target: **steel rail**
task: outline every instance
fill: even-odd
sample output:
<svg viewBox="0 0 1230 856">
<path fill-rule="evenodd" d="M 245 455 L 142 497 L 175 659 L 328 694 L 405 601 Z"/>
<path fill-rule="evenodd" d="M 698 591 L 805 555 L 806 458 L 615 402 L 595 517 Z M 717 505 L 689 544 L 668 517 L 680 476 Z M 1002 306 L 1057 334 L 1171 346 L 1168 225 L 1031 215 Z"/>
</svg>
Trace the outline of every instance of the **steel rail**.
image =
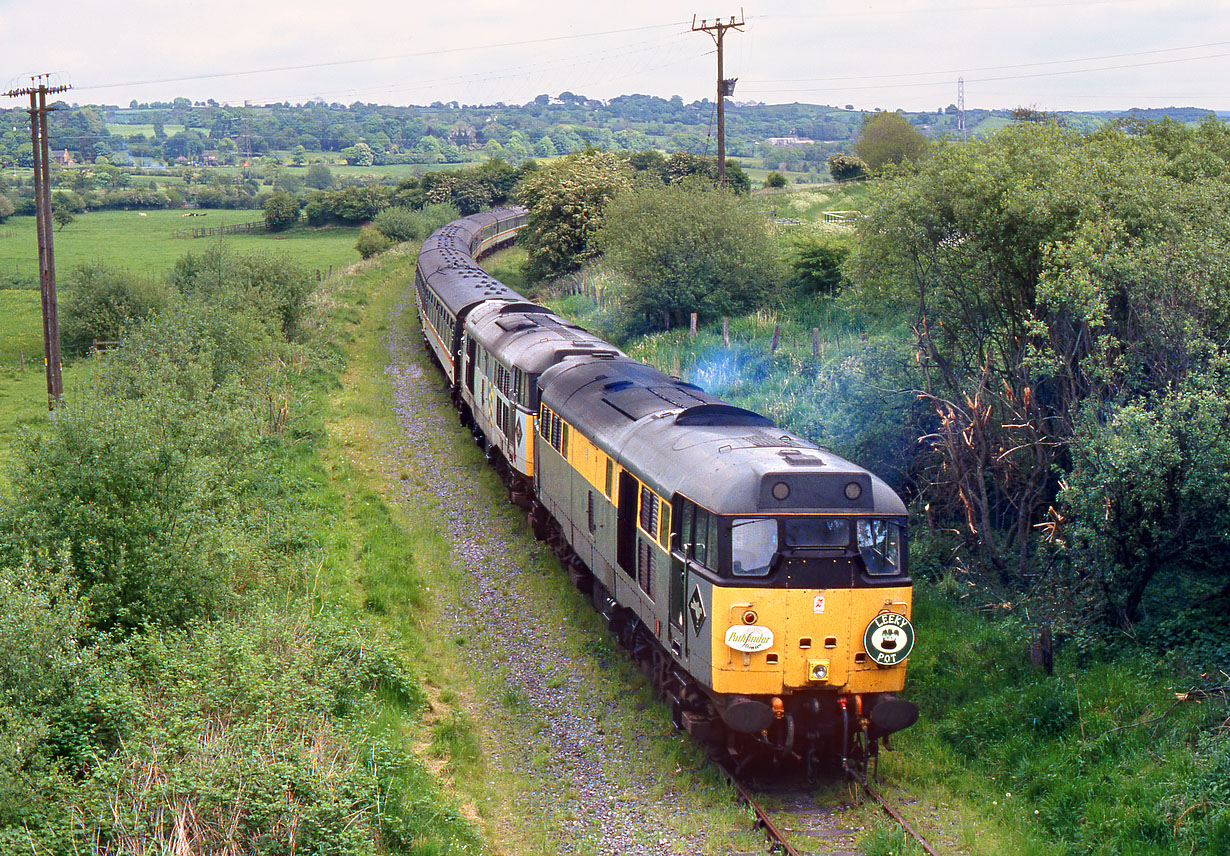
<svg viewBox="0 0 1230 856">
<path fill-rule="evenodd" d="M 752 796 L 748 790 L 728 771 L 722 768 L 735 791 L 738 800 L 748 805 L 753 811 L 757 819 L 757 826 L 763 829 L 770 843 L 770 851 L 776 851 L 788 856 L 803 856 L 787 840 L 784 834 L 768 814 Z"/>
<path fill-rule="evenodd" d="M 862 775 L 847 765 L 845 769 L 846 773 L 859 783 L 867 794 L 876 800 L 887 813 L 910 835 L 917 841 L 929 856 L 939 856 L 932 846 L 912 827 L 906 819 L 889 804 L 887 800 L 870 786 Z"/>
</svg>

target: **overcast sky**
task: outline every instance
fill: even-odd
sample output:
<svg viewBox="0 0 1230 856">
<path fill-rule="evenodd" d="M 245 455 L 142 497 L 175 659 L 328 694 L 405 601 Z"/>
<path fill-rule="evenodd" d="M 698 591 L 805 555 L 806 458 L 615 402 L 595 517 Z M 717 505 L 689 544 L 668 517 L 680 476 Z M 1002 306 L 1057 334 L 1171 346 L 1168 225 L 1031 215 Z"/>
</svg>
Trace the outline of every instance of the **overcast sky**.
<svg viewBox="0 0 1230 856">
<path fill-rule="evenodd" d="M 541 93 L 573 92 L 598 99 L 636 92 L 692 100 L 713 96 L 717 61 L 710 36 L 690 31 L 691 19 L 740 14 L 736 3 L 703 6 L 671 0 L 477 2 L 349 0 L 130 0 L 108 5 L 82 0 L 0 0 L 0 81 L 4 90 L 27 83 L 24 74 L 48 71 L 74 86 L 69 102 L 121 104 L 183 97 L 231 102 L 309 101 L 427 104 L 436 101 L 524 103 Z M 747 26 L 726 36 L 726 74 L 739 79 L 734 99 L 931 110 L 957 102 L 958 78 L 964 76 L 966 109 L 1032 106 L 1046 110 L 1179 106 L 1230 109 L 1230 0 L 896 0 L 809 2 L 802 0 L 766 0 L 742 6 Z"/>
</svg>

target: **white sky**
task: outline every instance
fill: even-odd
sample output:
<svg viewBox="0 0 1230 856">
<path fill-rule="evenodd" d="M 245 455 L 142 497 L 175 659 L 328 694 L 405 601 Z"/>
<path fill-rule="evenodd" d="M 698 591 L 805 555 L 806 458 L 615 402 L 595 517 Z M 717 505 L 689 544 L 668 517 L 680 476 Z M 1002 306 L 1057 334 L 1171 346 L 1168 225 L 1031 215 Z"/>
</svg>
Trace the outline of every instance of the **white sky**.
<svg viewBox="0 0 1230 856">
<path fill-rule="evenodd" d="M 74 87 L 66 101 L 119 104 L 184 97 L 234 102 L 308 101 L 421 104 L 439 101 L 524 103 L 538 94 L 570 91 L 599 99 L 636 92 L 688 100 L 713 96 L 716 61 L 709 36 L 689 31 L 692 17 L 739 14 L 737 3 L 700 6 L 668 0 L 563 3 L 546 0 L 433 2 L 366 0 L 131 0 L 107 5 L 83 0 L 0 0 L 0 91 L 26 84 L 29 72 L 53 72 Z M 1230 109 L 1230 0 L 829 0 L 766 0 L 744 4 L 745 30 L 726 35 L 726 75 L 739 78 L 735 99 L 932 110 L 957 102 L 957 77 L 964 76 L 966 109 L 1032 106 L 1046 110 L 1179 106 Z M 0 99 L 0 106 L 18 106 L 18 99 Z"/>
</svg>

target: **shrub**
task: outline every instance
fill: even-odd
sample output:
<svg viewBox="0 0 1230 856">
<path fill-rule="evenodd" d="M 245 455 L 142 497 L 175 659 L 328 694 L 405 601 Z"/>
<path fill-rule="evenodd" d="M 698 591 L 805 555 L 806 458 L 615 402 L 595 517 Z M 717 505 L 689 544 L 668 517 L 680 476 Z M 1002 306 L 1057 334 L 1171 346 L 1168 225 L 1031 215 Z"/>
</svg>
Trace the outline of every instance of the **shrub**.
<svg viewBox="0 0 1230 856">
<path fill-rule="evenodd" d="M 60 308 L 62 342 L 66 349 L 74 349 L 89 345 L 92 340 L 113 341 L 121 339 L 131 327 L 167 305 L 168 296 L 165 288 L 157 281 L 139 278 L 132 273 L 111 268 L 100 261 L 76 267 L 69 275 L 68 287 Z"/>
<path fill-rule="evenodd" d="M 834 236 L 805 233 L 796 236 L 792 242 L 788 263 L 791 270 L 791 283 L 809 296 L 837 294 L 847 282 L 842 270 L 842 265 L 850 253 L 848 242 Z"/>
<path fill-rule="evenodd" d="M 361 229 L 356 248 L 363 259 L 367 259 L 388 249 L 393 244 L 388 238 L 374 227 L 366 226 Z"/>
<path fill-rule="evenodd" d="M 15 213 L 15 208 L 12 202 L 6 195 L 0 194 L 0 223 L 2 223 L 9 217 Z"/>
<path fill-rule="evenodd" d="M 827 162 L 831 178 L 836 181 L 844 181 L 864 178 L 870 173 L 867 165 L 861 158 L 848 154 L 840 153 L 830 156 Z"/>
<path fill-rule="evenodd" d="M 426 235 L 430 234 L 439 228 L 460 217 L 461 213 L 455 205 L 447 202 L 438 202 L 425 205 L 422 211 L 426 226 Z"/>
<path fill-rule="evenodd" d="M 421 241 L 429 232 L 426 221 L 422 213 L 403 206 L 389 207 L 375 216 L 372 226 L 393 243 L 412 241 Z"/>
<path fill-rule="evenodd" d="M 633 284 L 624 296 L 632 313 L 647 313 L 654 324 L 668 312 L 675 321 L 681 321 L 694 311 L 707 318 L 740 314 L 759 307 L 782 278 L 782 269 L 762 215 L 735 194 L 715 188 L 704 179 L 694 178 L 671 186 L 641 185 L 615 198 L 610 204 L 596 240 L 610 264 Z"/>
<path fill-rule="evenodd" d="M 764 181 L 764 187 L 771 188 L 778 188 L 785 187 L 787 183 L 785 176 L 779 172 L 774 170 L 769 172 Z"/>
<path fill-rule="evenodd" d="M 190 253 L 178 259 L 169 276 L 170 283 L 186 294 L 238 311 L 254 311 L 256 316 L 277 321 L 283 336 L 288 340 L 294 338 L 307 307 L 307 300 L 312 288 L 307 272 L 287 256 L 273 253 L 234 254 L 218 244 L 199 255 Z"/>
<path fill-rule="evenodd" d="M 270 232 L 278 232 L 286 230 L 298 222 L 300 215 L 299 201 L 289 192 L 277 191 L 270 195 L 263 205 L 264 218 L 266 229 Z"/>
</svg>

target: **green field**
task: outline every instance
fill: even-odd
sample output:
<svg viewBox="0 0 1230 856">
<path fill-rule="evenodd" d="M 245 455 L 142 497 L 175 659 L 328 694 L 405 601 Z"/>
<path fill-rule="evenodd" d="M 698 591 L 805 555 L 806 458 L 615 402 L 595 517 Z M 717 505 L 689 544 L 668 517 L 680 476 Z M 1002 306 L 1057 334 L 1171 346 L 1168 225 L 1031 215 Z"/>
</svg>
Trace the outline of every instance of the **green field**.
<svg viewBox="0 0 1230 856">
<path fill-rule="evenodd" d="M 175 238 L 175 231 L 259 221 L 264 217 L 259 210 L 214 210 L 195 212 L 205 216 L 185 217 L 180 210 L 146 212 L 114 211 L 84 213 L 62 231 L 54 232 L 54 249 L 58 277 L 62 280 L 73 267 L 95 260 L 150 276 L 161 276 L 180 257 L 190 252 L 200 252 L 220 241 L 238 253 L 272 250 L 289 254 L 307 269 L 324 271 L 356 263 L 360 258 L 354 246 L 359 231 L 355 228 L 333 227 L 318 229 L 297 228 L 280 234 L 245 234 L 193 239 Z M 13 217 L 0 228 L 0 277 L 7 281 L 12 276 L 30 283 L 37 282 L 37 244 L 34 217 Z"/>
<path fill-rule="evenodd" d="M 155 134 L 153 124 L 131 124 L 107 123 L 106 127 L 109 133 L 116 136 L 127 137 L 142 133 L 148 138 L 153 138 Z M 165 134 L 169 137 L 185 130 L 185 126 L 181 124 L 165 124 L 163 128 Z"/>
</svg>

